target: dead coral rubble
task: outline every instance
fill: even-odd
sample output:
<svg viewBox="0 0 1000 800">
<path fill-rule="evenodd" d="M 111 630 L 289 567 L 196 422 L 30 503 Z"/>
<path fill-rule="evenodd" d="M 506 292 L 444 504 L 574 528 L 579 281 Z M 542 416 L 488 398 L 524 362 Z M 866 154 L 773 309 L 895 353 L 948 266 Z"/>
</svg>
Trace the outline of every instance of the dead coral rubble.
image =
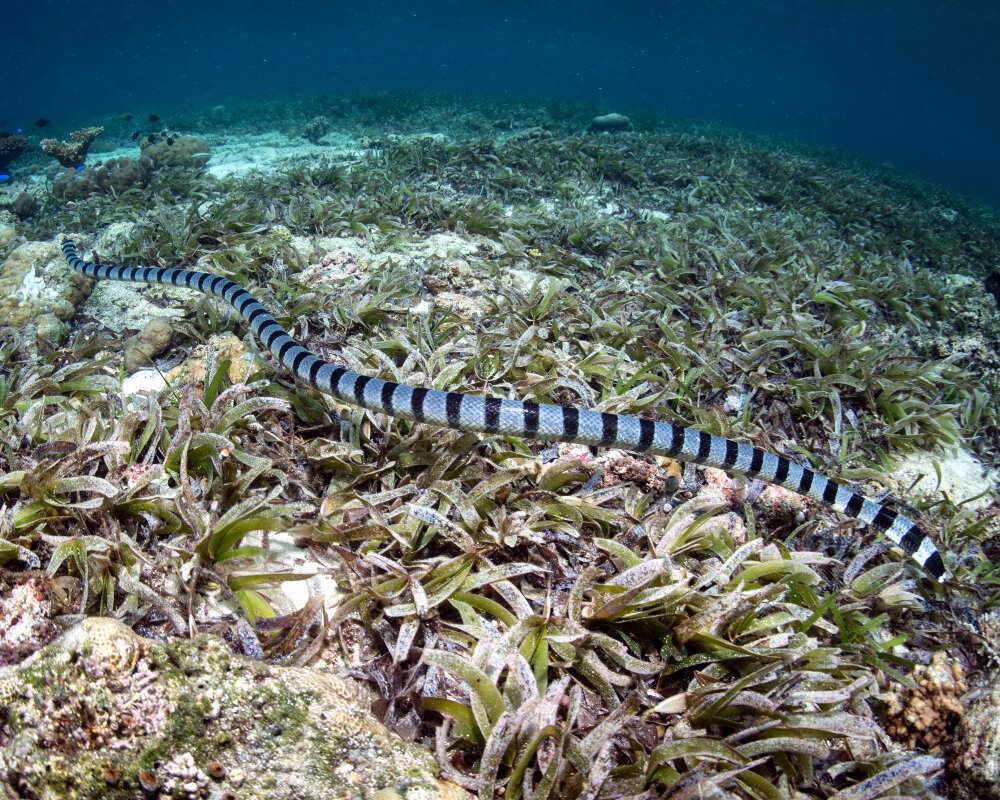
<svg viewBox="0 0 1000 800">
<path fill-rule="evenodd" d="M 948 658 L 943 652 L 934 653 L 931 664 L 927 666 L 919 665 L 914 669 L 913 678 L 917 688 L 912 689 L 896 683 L 892 684 L 887 706 L 887 732 L 896 739 L 904 741 L 910 749 L 925 748 L 929 754 L 939 754 L 952 737 L 956 724 L 962 719 L 963 709 L 960 698 L 965 693 L 964 672 L 961 664 Z"/>
<path fill-rule="evenodd" d="M 60 164 L 66 167 L 74 168 L 84 163 L 89 149 L 95 138 L 103 132 L 103 127 L 89 127 L 73 132 L 69 142 L 65 142 L 54 139 L 43 139 L 40 144 L 42 150 L 48 155 L 58 160 Z"/>
</svg>

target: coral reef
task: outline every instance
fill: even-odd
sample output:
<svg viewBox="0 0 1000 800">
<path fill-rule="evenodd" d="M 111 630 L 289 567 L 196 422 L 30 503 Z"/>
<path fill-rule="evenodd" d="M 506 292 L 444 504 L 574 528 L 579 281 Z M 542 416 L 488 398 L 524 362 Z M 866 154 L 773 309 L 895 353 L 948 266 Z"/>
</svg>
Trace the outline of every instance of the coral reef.
<svg viewBox="0 0 1000 800">
<path fill-rule="evenodd" d="M 165 374 L 168 382 L 179 381 L 183 384 L 204 385 L 211 353 L 215 363 L 219 364 L 227 359 L 230 363 L 228 374 L 231 381 L 237 383 L 245 380 L 259 359 L 251 354 L 242 340 L 230 333 L 224 333 L 211 336 L 205 346 L 197 347 L 188 359 Z"/>
<path fill-rule="evenodd" d="M 303 136 L 308 140 L 314 144 L 318 144 L 323 137 L 330 131 L 332 124 L 330 120 L 325 116 L 320 115 L 307 122 L 303 129 Z"/>
<path fill-rule="evenodd" d="M 943 652 L 938 652 L 933 655 L 930 666 L 918 665 L 912 675 L 917 688 L 909 688 L 897 683 L 891 684 L 887 707 L 887 719 L 886 730 L 893 737 L 905 742 L 910 749 L 924 748 L 931 754 L 941 753 L 953 734 L 956 724 L 962 719 L 963 709 L 960 698 L 966 690 L 962 665 L 950 658 Z"/>
<path fill-rule="evenodd" d="M 82 200 L 96 193 L 108 193 L 113 191 L 117 194 L 121 194 L 131 188 L 146 186 L 152 173 L 152 161 L 144 156 L 137 160 L 126 157 L 121 157 L 98 163 L 80 172 L 68 168 L 53 181 L 52 191 L 55 196 L 71 200 Z"/>
<path fill-rule="evenodd" d="M 104 127 L 89 127 L 71 133 L 70 142 L 65 142 L 55 139 L 43 139 L 40 144 L 42 151 L 59 161 L 65 167 L 74 168 L 84 163 L 89 149 L 95 138 L 104 131 Z"/>
<path fill-rule="evenodd" d="M 232 655 L 218 639 L 205 637 L 163 644 L 144 639 L 114 619 L 90 617 L 17 666 L 0 668 L 0 737 L 5 745 L 0 756 L 0 776 L 22 796 L 133 798 L 142 790 L 162 791 L 166 797 L 206 797 L 211 790 L 235 792 L 244 800 L 261 799 L 394 796 L 404 800 L 456 800 L 469 796 L 457 786 L 437 779 L 435 760 L 418 746 L 404 743 L 362 708 L 350 687 L 332 675 L 305 668 L 269 666 Z"/>
<path fill-rule="evenodd" d="M 163 167 L 180 167 L 200 169 L 206 165 L 210 157 L 210 147 L 204 138 L 196 136 L 179 136 L 170 132 L 148 136 L 142 143 L 141 151 L 143 156 L 150 159 L 155 169 Z"/>
<path fill-rule="evenodd" d="M 970 705 L 957 729 L 951 733 L 951 740 L 947 748 L 949 786 L 953 800 L 1000 800 L 1000 688 L 993 687 Z"/>
<path fill-rule="evenodd" d="M 28 140 L 23 134 L 7 135 L 0 136 L 0 169 L 4 169 L 15 159 L 28 149 Z"/>
<path fill-rule="evenodd" d="M 21 219 L 25 219 L 33 215 L 37 208 L 37 203 L 33 195 L 27 192 L 21 191 L 11 203 L 11 210 Z"/>
</svg>

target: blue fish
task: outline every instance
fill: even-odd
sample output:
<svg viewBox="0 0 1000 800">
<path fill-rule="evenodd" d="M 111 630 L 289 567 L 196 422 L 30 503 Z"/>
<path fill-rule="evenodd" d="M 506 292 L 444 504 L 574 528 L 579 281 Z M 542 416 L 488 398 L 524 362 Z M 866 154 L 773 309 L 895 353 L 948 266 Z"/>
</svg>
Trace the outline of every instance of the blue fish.
<svg viewBox="0 0 1000 800">
<path fill-rule="evenodd" d="M 23 129 L 21 127 L 17 127 L 19 128 L 16 128 L 16 133 L 21 134 Z"/>
<path fill-rule="evenodd" d="M 0 183 L 6 182 L 10 179 L 10 175 L 6 174 L 0 174 Z"/>
<path fill-rule="evenodd" d="M 81 172 L 85 170 L 86 166 L 82 164 L 75 168 L 77 172 Z"/>
</svg>

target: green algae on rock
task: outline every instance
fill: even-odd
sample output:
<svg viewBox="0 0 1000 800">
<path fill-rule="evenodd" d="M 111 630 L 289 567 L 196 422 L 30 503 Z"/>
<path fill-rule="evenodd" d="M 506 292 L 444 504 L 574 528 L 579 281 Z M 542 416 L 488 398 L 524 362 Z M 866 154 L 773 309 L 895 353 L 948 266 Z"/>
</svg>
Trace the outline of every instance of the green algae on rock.
<svg viewBox="0 0 1000 800">
<path fill-rule="evenodd" d="M 312 669 L 270 666 L 232 655 L 218 639 L 206 637 L 163 644 L 142 638 L 114 619 L 92 618 L 83 621 L 19 665 L 0 669 L 0 706 L 5 712 L 0 730 L 0 777 L 24 796 L 75 798 L 132 798 L 152 777 L 169 797 L 208 797 L 208 773 L 218 787 L 248 799 L 371 797 L 386 791 L 406 800 L 456 799 L 468 796 L 458 786 L 438 780 L 434 759 L 418 746 L 404 743 L 361 707 L 349 687 L 335 676 Z"/>
</svg>

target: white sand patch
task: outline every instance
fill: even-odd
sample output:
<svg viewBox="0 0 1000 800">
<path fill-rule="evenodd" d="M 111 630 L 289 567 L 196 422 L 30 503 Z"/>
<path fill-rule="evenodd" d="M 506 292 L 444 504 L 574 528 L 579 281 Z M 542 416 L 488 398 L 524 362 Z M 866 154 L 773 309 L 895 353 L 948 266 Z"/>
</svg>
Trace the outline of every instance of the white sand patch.
<svg viewBox="0 0 1000 800">
<path fill-rule="evenodd" d="M 286 533 L 279 532 L 270 534 L 268 567 L 269 571 L 279 571 L 310 575 L 307 579 L 280 582 L 279 586 L 280 590 L 296 610 L 303 608 L 309 599 L 317 595 L 324 595 L 324 604 L 329 612 L 333 611 L 342 596 L 329 566 L 319 562 L 310 551 L 295 544 L 294 537 Z"/>
<path fill-rule="evenodd" d="M 341 134 L 332 133 L 324 137 L 323 144 L 314 144 L 300 137 L 291 137 L 279 132 L 268 133 L 225 137 L 217 142 L 210 138 L 211 156 L 208 168 L 210 174 L 220 179 L 234 175 L 240 177 L 253 172 L 270 173 L 287 169 L 299 162 L 306 162 L 315 167 L 324 156 L 335 163 L 350 163 L 358 161 L 363 154 L 354 138 Z"/>
<path fill-rule="evenodd" d="M 476 254 L 480 248 L 480 244 L 454 233 L 439 233 L 431 235 L 422 241 L 412 243 L 408 254 L 415 258 L 425 257 L 454 258 Z"/>
<path fill-rule="evenodd" d="M 949 453 L 935 453 L 917 452 L 906 457 L 892 473 L 906 488 L 919 478 L 912 491 L 925 496 L 936 497 L 943 491 L 956 505 L 976 496 L 983 495 L 967 506 L 974 510 L 983 510 L 998 500 L 998 475 L 993 471 L 987 471 L 974 455 L 962 448 Z M 941 478 L 939 484 L 935 464 L 940 468 Z"/>
<path fill-rule="evenodd" d="M 157 370 L 145 369 L 126 377 L 121 383 L 121 394 L 128 399 L 139 396 L 145 393 L 151 393 L 156 394 L 166 386 L 166 380 Z"/>
<path fill-rule="evenodd" d="M 335 163 L 346 164 L 358 162 L 364 153 L 357 139 L 344 133 L 332 132 L 324 137 L 321 144 L 314 144 L 299 136 L 290 136 L 284 133 L 274 131 L 257 134 L 227 135 L 204 135 L 210 146 L 210 156 L 206 172 L 219 179 L 234 175 L 240 177 L 255 172 L 271 173 L 291 168 L 297 161 L 316 167 L 324 157 Z M 87 161 L 88 165 L 121 157 L 140 158 L 140 148 L 136 142 L 113 149 L 91 154 Z M 195 130 L 190 135 L 201 135 Z"/>
<path fill-rule="evenodd" d="M 49 290 L 46 285 L 45 281 L 41 276 L 36 274 L 34 265 L 32 265 L 24 276 L 21 284 L 15 293 L 15 297 L 20 301 L 38 302 L 39 301 L 52 299 L 57 296 L 54 290 Z"/>
</svg>

